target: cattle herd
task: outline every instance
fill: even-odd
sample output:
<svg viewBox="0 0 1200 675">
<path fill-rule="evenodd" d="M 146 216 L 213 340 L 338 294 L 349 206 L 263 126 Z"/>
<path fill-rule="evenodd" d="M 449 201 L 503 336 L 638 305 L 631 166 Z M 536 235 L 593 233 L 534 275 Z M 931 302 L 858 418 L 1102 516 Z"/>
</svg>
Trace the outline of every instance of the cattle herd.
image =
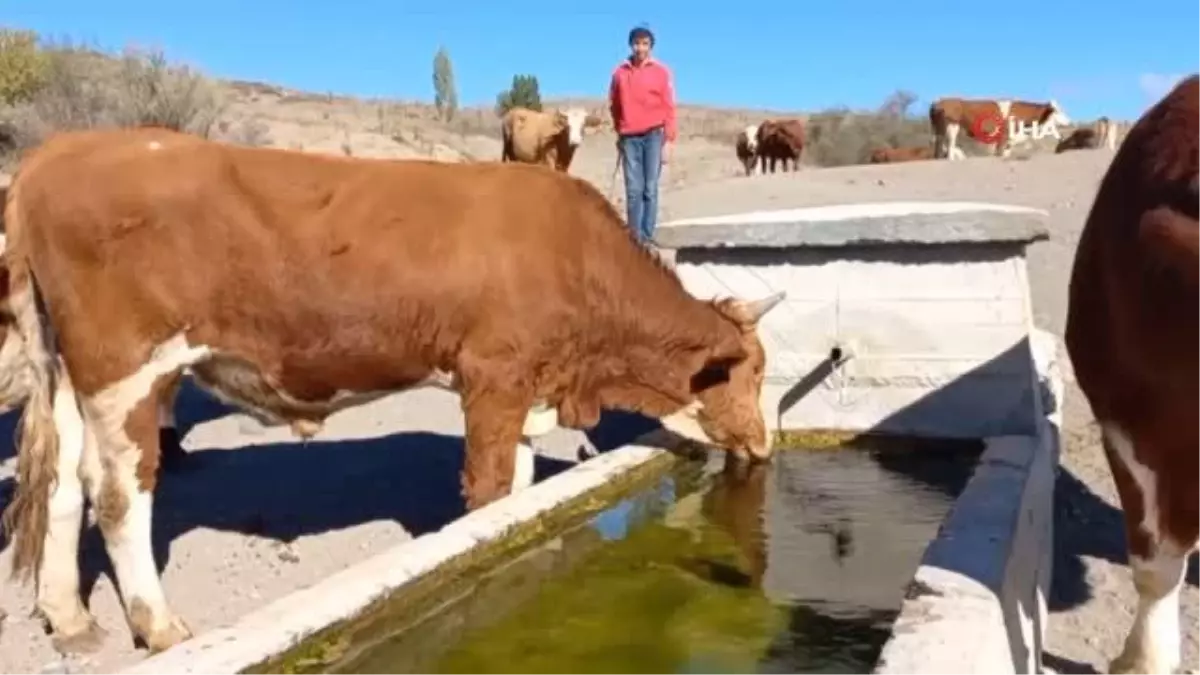
<svg viewBox="0 0 1200 675">
<path fill-rule="evenodd" d="M 396 391 L 435 385 L 458 393 L 464 410 L 466 454 L 460 482 L 468 509 L 482 508 L 513 490 L 521 439 L 554 427 L 591 428 L 605 409 L 633 410 L 655 417 L 677 435 L 725 449 L 735 461 L 767 461 L 772 449 L 759 400 L 766 360 L 755 326 L 784 297 L 696 299 L 670 268 L 633 238 L 612 204 L 590 184 L 566 174 L 584 132 L 600 127 L 596 116 L 575 109 L 555 112 L 512 111 L 504 117 L 502 162 L 381 161 L 227 145 L 155 128 L 59 133 L 25 156 L 4 199 L 5 248 L 0 269 L 0 407 L 23 408 L 18 433 L 17 490 L 2 519 L 14 549 L 14 572 L 36 578 L 36 603 L 60 650 L 94 650 L 104 635 L 80 598 L 79 540 L 86 499 L 95 511 L 133 633 L 156 652 L 188 639 L 191 631 L 167 601 L 150 548 L 153 497 L 171 422 L 174 393 L 185 374 L 226 402 L 307 437 L 335 411 Z M 1066 341 L 1080 386 L 1098 417 L 1126 519 L 1131 564 L 1139 597 L 1135 623 L 1113 669 L 1123 672 L 1169 672 L 1180 663 L 1179 595 L 1187 556 L 1197 544 L 1198 370 L 1198 78 L 1184 80 L 1135 123 L 1107 171 L 1080 240 L 1072 278 Z M 736 147 L 744 167 L 797 169 L 805 137 L 800 120 L 768 120 L 743 130 Z M 879 149 L 879 161 L 956 156 L 955 137 L 982 103 L 954 99 L 933 104 L 934 142 L 929 149 Z M 1056 105 L 1011 104 L 1006 111 L 1038 120 L 1061 114 Z"/>
<path fill-rule="evenodd" d="M 1071 126 L 1071 121 L 1056 101 L 1041 103 L 1013 100 L 942 98 L 931 104 L 929 111 L 931 138 L 927 145 L 898 147 L 886 146 L 873 148 L 868 155 L 869 163 L 891 163 L 933 159 L 961 160 L 966 156 L 958 144 L 959 133 L 992 148 L 995 155 L 1007 157 L 1015 146 L 1028 138 L 1015 138 L 1008 133 L 1009 122 L 1024 129 L 1052 125 L 1061 131 Z M 541 112 L 520 108 L 511 109 L 502 117 L 502 160 L 546 165 L 567 173 L 575 153 L 586 134 L 602 127 L 602 118 L 577 106 L 566 110 Z M 735 154 L 746 175 L 789 170 L 798 171 L 805 144 L 805 124 L 801 119 L 768 119 L 745 127 L 735 138 Z M 1093 124 L 1070 130 L 1056 145 L 1055 152 L 1103 147 L 1115 150 L 1118 132 L 1117 124 L 1103 116 Z"/>
</svg>

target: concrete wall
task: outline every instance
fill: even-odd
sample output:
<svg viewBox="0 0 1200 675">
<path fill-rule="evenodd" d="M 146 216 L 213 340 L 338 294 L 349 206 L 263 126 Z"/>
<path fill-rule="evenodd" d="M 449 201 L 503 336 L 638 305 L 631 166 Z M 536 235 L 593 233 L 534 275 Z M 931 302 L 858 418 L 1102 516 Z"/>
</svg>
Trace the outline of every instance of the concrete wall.
<svg viewBox="0 0 1200 675">
<path fill-rule="evenodd" d="M 751 299 L 786 290 L 787 299 L 759 324 L 768 364 L 762 403 L 774 426 L 790 429 L 816 428 L 985 439 L 987 449 L 907 586 L 905 603 L 876 670 L 889 673 L 1039 672 L 1051 567 L 1053 478 L 1058 455 L 1061 388 L 1053 336 L 1034 330 L 1024 246 L 1045 235 L 1040 212 L 998 205 L 950 203 L 883 203 L 747 214 L 667 223 L 660 238 L 686 287 L 698 297 L 734 296 Z"/>
<path fill-rule="evenodd" d="M 907 587 L 904 605 L 881 655 L 876 673 L 1043 673 L 1041 660 L 1052 566 L 1054 477 L 1059 455 L 1062 386 L 1053 336 L 1038 330 L 1032 340 L 1039 376 L 1039 432 L 1035 435 L 992 437 L 977 469 Z"/>
</svg>

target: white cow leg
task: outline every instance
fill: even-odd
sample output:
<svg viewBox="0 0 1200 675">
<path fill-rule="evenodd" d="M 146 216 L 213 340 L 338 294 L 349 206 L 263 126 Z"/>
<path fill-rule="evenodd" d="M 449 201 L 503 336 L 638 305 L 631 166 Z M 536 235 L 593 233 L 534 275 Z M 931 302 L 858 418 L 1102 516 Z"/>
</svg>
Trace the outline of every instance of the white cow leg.
<svg viewBox="0 0 1200 675">
<path fill-rule="evenodd" d="M 949 123 L 946 127 L 945 139 L 946 145 L 946 156 L 948 160 L 958 160 L 964 158 L 965 154 L 957 146 L 957 139 L 960 128 L 958 124 L 954 123 Z"/>
<path fill-rule="evenodd" d="M 161 651 L 191 637 L 190 629 L 168 607 L 153 556 L 151 536 L 153 493 L 156 476 L 153 462 L 144 460 L 143 453 L 158 453 L 158 419 L 160 387 L 147 387 L 140 372 L 105 389 L 83 404 L 90 428 L 95 428 L 98 463 L 99 478 L 96 499 L 97 517 L 120 589 L 131 630 L 154 652 Z"/>
<path fill-rule="evenodd" d="M 515 454 L 512 485 L 510 494 L 528 488 L 534 483 L 535 473 L 535 452 L 527 438 L 517 444 Z"/>
<path fill-rule="evenodd" d="M 1105 421 L 1101 425 L 1104 445 L 1114 472 L 1125 516 L 1130 565 L 1138 600 L 1136 615 L 1122 652 L 1110 665 L 1109 673 L 1172 673 L 1181 664 L 1180 593 L 1185 576 L 1187 555 L 1196 542 L 1181 545 L 1171 539 L 1160 504 L 1160 485 L 1155 473 L 1138 459 L 1135 441 L 1120 425 Z M 1135 506 L 1140 506 L 1141 518 L 1139 523 L 1131 517 Z"/>
<path fill-rule="evenodd" d="M 1134 623 L 1127 637 L 1122 653 L 1111 663 L 1109 671 L 1113 673 L 1171 673 L 1176 671 L 1181 663 L 1180 604 L 1180 592 L 1184 579 L 1187 558 L 1181 548 L 1169 542 L 1162 542 L 1157 551 L 1147 558 L 1130 555 L 1134 584 L 1138 594 L 1138 604 Z"/>
<path fill-rule="evenodd" d="M 37 609 L 51 627 L 55 649 L 67 653 L 89 653 L 98 650 L 103 642 L 104 632 L 85 608 L 80 595 L 79 544 L 84 505 L 83 486 L 80 478 L 85 440 L 85 428 L 71 380 L 60 366 L 53 401 L 53 413 L 55 428 L 59 441 L 55 483 L 49 498 L 49 518 L 44 540 L 43 557 L 37 572 Z"/>
</svg>

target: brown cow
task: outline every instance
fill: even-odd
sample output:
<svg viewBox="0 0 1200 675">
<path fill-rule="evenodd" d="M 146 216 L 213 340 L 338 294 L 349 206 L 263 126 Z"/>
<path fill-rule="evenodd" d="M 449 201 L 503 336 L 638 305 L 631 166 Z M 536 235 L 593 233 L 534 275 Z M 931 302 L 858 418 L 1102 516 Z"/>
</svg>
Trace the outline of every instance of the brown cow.
<svg viewBox="0 0 1200 675">
<path fill-rule="evenodd" d="M 518 107 L 509 110 L 502 118 L 502 161 L 544 164 L 562 172 L 568 172 L 577 148 L 587 133 L 601 126 L 601 118 L 580 108 L 571 108 L 564 111 L 540 112 Z"/>
<path fill-rule="evenodd" d="M 1055 149 L 1056 154 L 1075 149 L 1093 149 L 1104 147 L 1110 150 L 1115 150 L 1118 130 L 1117 125 L 1106 117 L 1102 117 L 1093 124 L 1076 129 L 1058 143 Z"/>
<path fill-rule="evenodd" d="M 758 160 L 758 125 L 748 125 L 737 137 L 735 147 L 736 154 L 740 162 L 743 166 L 747 176 L 753 175 L 756 164 Z"/>
<path fill-rule="evenodd" d="M 870 153 L 869 163 L 892 163 L 933 159 L 933 148 L 929 146 L 911 146 L 901 148 L 885 147 L 877 148 Z"/>
<path fill-rule="evenodd" d="M 1135 620 L 1122 652 L 1108 672 L 1169 673 L 1181 665 L 1179 599 L 1188 556 L 1196 549 L 1198 537 L 1198 503 L 1200 378 L 1200 223 L 1198 219 L 1200 80 L 1195 74 L 1180 83 L 1137 121 L 1120 147 L 1100 185 L 1078 244 L 1070 285 L 1065 341 L 1078 383 L 1101 427 L 1103 444 L 1123 508 L 1130 565 L 1139 599 Z"/>
<path fill-rule="evenodd" d="M 777 161 L 782 160 L 784 172 L 788 171 L 788 162 L 792 163 L 793 170 L 799 171 L 799 163 L 805 141 L 804 126 L 800 120 L 791 119 L 787 120 L 768 120 L 761 123 L 758 128 L 758 148 L 762 172 L 766 173 L 769 160 L 770 171 L 774 174 Z"/>
<path fill-rule="evenodd" d="M 930 105 L 929 115 L 933 136 L 935 157 L 956 160 L 965 159 L 965 154 L 957 145 L 958 132 L 965 129 L 967 136 L 979 142 L 994 146 L 996 155 L 1008 157 L 1016 140 L 1008 134 L 1009 121 L 1023 125 L 1066 126 L 1070 124 L 1070 120 L 1056 101 L 1052 100 L 1047 103 L 1038 103 L 1010 100 L 990 100 L 951 98 L 941 98 Z M 995 138 L 987 137 L 994 132 Z"/>
<path fill-rule="evenodd" d="M 537 166 L 358 159 L 225 145 L 159 129 L 73 132 L 52 137 L 24 160 L 7 202 L 12 307 L 22 345 L 22 363 L 34 383 L 20 423 L 17 494 L 4 516 L 15 541 L 14 573 L 37 572 L 37 603 L 64 650 L 94 649 L 100 634 L 79 598 L 78 543 L 84 489 L 95 507 L 133 632 L 157 652 L 191 635 L 165 599 L 150 548 L 150 521 L 159 451 L 155 424 L 165 392 L 183 370 L 220 397 L 264 417 L 316 429 L 331 412 L 395 391 L 424 386 L 443 386 L 461 394 L 467 447 L 461 484 L 468 509 L 476 509 L 510 493 L 516 446 L 531 427 L 591 428 L 604 408 L 635 410 L 747 459 L 767 459 L 771 447 L 759 402 L 765 358 L 755 325 L 783 294 L 757 301 L 696 299 L 665 264 L 635 241 L 611 204 L 587 182 Z M 542 400 L 547 413 L 529 413 Z"/>
</svg>

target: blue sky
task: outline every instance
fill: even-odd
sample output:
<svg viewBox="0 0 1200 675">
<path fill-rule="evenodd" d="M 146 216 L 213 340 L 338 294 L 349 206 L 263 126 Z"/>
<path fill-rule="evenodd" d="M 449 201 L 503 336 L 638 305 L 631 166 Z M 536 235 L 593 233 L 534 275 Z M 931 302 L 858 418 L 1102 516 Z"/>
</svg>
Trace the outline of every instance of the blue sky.
<svg viewBox="0 0 1200 675">
<path fill-rule="evenodd" d="M 560 0 L 409 2 L 402 0 L 353 0 L 313 2 L 270 0 L 167 2 L 160 0 L 4 0 L 0 23 L 115 48 L 130 44 L 159 48 L 214 75 L 271 82 L 310 91 L 431 100 L 431 58 L 440 44 L 450 51 L 463 104 L 490 103 L 517 71 L 537 74 L 544 96 L 602 96 L 612 68 L 627 51 L 624 39 L 631 25 L 646 22 L 659 36 L 657 54 L 673 68 L 680 102 L 809 111 L 831 106 L 875 107 L 896 87 L 919 94 L 918 111 L 933 98 L 948 95 L 1058 99 L 1071 117 L 1135 117 L 1179 77 L 1198 69 L 1200 6 L 1192 0 L 1054 0 L 1050 2 L 951 2 L 759 0 L 749 3 L 609 0 L 573 5 Z"/>
</svg>

